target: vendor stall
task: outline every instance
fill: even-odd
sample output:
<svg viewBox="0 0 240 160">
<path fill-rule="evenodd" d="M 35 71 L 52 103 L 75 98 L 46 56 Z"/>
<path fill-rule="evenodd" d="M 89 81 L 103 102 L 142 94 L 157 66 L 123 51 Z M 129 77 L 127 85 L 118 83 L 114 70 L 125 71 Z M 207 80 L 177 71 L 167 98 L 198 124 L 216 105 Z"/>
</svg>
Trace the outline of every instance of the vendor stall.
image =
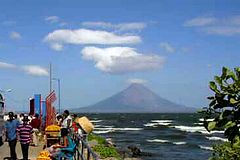
<svg viewBox="0 0 240 160">
<path fill-rule="evenodd" d="M 60 136 L 61 138 L 60 134 L 60 130 L 61 128 L 59 126 L 55 125 L 51 125 L 49 126 L 45 129 L 46 141 L 47 147 L 51 147 L 50 146 L 57 143 L 58 144 L 60 144 Z"/>
</svg>

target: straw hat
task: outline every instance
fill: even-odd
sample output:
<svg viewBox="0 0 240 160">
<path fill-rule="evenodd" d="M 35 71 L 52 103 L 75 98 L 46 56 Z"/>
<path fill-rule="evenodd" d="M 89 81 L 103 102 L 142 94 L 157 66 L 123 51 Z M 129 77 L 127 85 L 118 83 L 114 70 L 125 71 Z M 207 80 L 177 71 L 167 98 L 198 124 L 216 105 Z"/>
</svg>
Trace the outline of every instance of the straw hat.
<svg viewBox="0 0 240 160">
<path fill-rule="evenodd" d="M 82 117 L 78 118 L 78 122 L 79 124 L 86 133 L 88 134 L 92 132 L 94 128 L 94 126 L 87 117 L 83 116 L 85 117 Z"/>
</svg>

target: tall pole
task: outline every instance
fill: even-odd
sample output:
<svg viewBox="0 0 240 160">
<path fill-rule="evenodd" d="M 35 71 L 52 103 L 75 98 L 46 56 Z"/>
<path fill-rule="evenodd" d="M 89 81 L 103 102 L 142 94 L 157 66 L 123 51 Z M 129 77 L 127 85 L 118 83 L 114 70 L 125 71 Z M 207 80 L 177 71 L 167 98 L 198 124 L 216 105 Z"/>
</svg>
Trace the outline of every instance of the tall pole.
<svg viewBox="0 0 240 160">
<path fill-rule="evenodd" d="M 52 80 L 57 81 L 58 85 L 58 110 L 60 114 L 61 106 L 61 90 L 60 79 L 58 78 L 52 78 Z"/>
<path fill-rule="evenodd" d="M 58 79 L 58 100 L 59 110 L 59 114 L 60 112 L 60 79 Z"/>
<path fill-rule="evenodd" d="M 50 78 L 49 76 L 50 80 L 50 94 L 52 90 L 52 66 L 50 62 L 50 72 L 49 70 L 50 74 Z"/>
</svg>

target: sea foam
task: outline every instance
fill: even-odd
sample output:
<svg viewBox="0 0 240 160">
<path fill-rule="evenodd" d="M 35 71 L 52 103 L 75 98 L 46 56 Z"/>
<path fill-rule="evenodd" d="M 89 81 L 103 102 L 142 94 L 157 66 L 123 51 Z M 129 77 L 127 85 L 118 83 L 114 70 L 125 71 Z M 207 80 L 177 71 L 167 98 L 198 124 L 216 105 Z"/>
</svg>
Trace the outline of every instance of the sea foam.
<svg viewBox="0 0 240 160">
<path fill-rule="evenodd" d="M 227 142 L 228 140 L 229 139 L 218 137 L 205 137 L 209 140 L 220 141 Z"/>
<path fill-rule="evenodd" d="M 209 150 L 213 150 L 213 148 L 211 147 L 200 145 L 198 146 L 202 149 Z"/>
<path fill-rule="evenodd" d="M 93 123 L 98 123 L 104 121 L 102 120 L 89 120 Z"/>
<path fill-rule="evenodd" d="M 210 122 L 214 120 L 215 119 L 206 119 L 207 122 Z M 205 120 L 202 118 L 200 118 L 199 121 L 203 122 Z"/>
<path fill-rule="evenodd" d="M 183 145 L 187 143 L 185 142 L 172 142 L 168 140 L 158 139 L 152 139 L 150 140 L 150 139 L 145 141 L 150 142 L 164 143 L 171 143 L 177 145 Z"/>
<path fill-rule="evenodd" d="M 103 134 L 111 132 L 110 130 L 105 130 L 107 131 L 93 131 L 93 133 L 98 134 Z"/>
<path fill-rule="evenodd" d="M 171 120 L 151 120 L 151 122 L 146 124 L 144 124 L 144 126 L 149 127 L 165 126 L 171 125 L 173 121 Z"/>
<path fill-rule="evenodd" d="M 168 143 L 170 141 L 166 140 L 158 139 L 153 139 L 151 140 L 145 140 L 148 142 L 153 142 L 164 143 Z"/>
<path fill-rule="evenodd" d="M 183 145 L 187 143 L 185 142 L 172 142 L 173 144 L 178 145 Z"/>
<path fill-rule="evenodd" d="M 142 128 L 115 128 L 110 126 L 108 127 L 103 127 L 99 128 L 101 127 L 97 128 L 96 126 L 94 133 L 98 134 L 105 133 L 113 132 L 118 131 L 139 131 L 144 129 Z"/>
</svg>

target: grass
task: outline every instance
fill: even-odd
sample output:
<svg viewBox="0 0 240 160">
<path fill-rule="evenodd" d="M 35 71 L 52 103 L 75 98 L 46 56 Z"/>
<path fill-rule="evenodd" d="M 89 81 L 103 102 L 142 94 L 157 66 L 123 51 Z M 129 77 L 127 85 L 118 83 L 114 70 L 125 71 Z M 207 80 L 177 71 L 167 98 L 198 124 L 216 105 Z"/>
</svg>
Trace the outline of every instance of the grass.
<svg viewBox="0 0 240 160">
<path fill-rule="evenodd" d="M 88 137 L 88 141 L 96 140 L 99 143 L 93 147 L 92 146 L 93 151 L 99 154 L 101 158 L 104 158 L 113 157 L 117 159 L 120 159 L 120 155 L 117 150 L 117 149 L 113 147 L 107 146 L 107 142 L 106 139 L 100 136 L 98 136 L 94 134 L 89 134 Z"/>
<path fill-rule="evenodd" d="M 88 141 L 96 140 L 98 143 L 99 144 L 103 145 L 107 144 L 107 141 L 102 137 L 98 136 L 94 134 L 89 134 L 88 137 Z"/>
<path fill-rule="evenodd" d="M 93 147 L 93 150 L 98 153 L 99 153 L 101 158 L 115 157 L 116 158 L 120 159 L 120 156 L 116 149 L 113 147 L 109 147 L 102 145 L 97 145 Z"/>
</svg>

